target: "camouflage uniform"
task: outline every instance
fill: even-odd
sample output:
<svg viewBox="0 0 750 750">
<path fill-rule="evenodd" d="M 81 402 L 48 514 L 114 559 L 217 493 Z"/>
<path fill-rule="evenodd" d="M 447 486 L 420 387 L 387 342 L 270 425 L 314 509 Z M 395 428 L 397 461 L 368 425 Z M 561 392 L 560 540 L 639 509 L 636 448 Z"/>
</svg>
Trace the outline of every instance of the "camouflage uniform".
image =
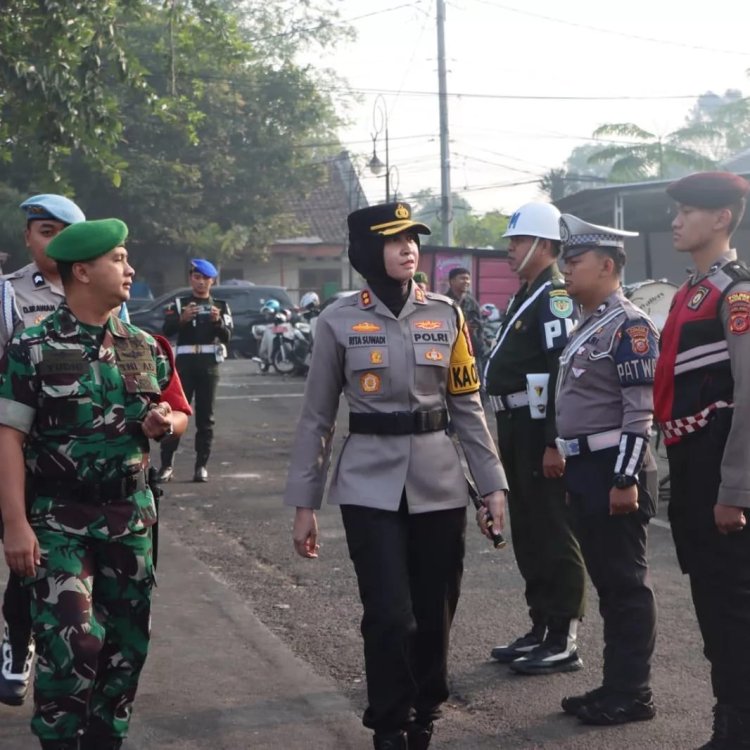
<svg viewBox="0 0 750 750">
<path fill-rule="evenodd" d="M 138 681 L 148 650 L 153 567 L 149 529 L 156 520 L 154 497 L 143 479 L 150 446 L 140 427 L 150 404 L 157 401 L 171 374 L 168 359 L 151 336 L 113 317 L 104 328 L 80 324 L 64 302 L 49 318 L 13 338 L 0 365 L 0 423 L 26 433 L 27 502 L 30 522 L 39 540 L 42 560 L 35 577 L 24 579 L 31 591 L 33 628 L 38 651 L 32 731 L 43 740 L 67 739 L 85 731 L 87 742 L 125 737 Z"/>
</svg>

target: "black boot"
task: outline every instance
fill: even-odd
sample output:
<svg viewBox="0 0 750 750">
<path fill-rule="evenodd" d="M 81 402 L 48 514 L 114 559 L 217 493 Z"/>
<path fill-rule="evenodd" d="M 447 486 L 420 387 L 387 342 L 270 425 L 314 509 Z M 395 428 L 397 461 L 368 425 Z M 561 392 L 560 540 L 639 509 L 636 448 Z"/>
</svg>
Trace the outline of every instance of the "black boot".
<svg viewBox="0 0 750 750">
<path fill-rule="evenodd" d="M 79 742 L 78 737 L 73 738 L 54 740 L 49 740 L 41 739 L 40 742 L 42 750 L 79 750 Z"/>
<path fill-rule="evenodd" d="M 123 739 L 108 736 L 94 735 L 86 733 L 80 738 L 80 750 L 118 750 L 122 747 Z"/>
<path fill-rule="evenodd" d="M 426 750 L 429 746 L 432 736 L 434 727 L 432 721 L 424 723 L 418 721 L 414 721 L 407 726 L 407 744 L 408 750 Z"/>
<path fill-rule="evenodd" d="M 407 750 L 406 736 L 402 730 L 397 732 L 383 733 L 376 733 L 373 738 L 373 742 L 375 750 Z"/>
<path fill-rule="evenodd" d="M 536 675 L 576 671 L 582 668 L 583 664 L 577 653 L 577 619 L 557 618 L 550 618 L 547 635 L 542 644 L 528 654 L 513 661 L 510 665 L 511 670 L 519 674 Z"/>
<path fill-rule="evenodd" d="M 501 663 L 509 663 L 528 654 L 534 649 L 541 645 L 546 635 L 546 621 L 535 620 L 531 630 L 526 634 L 517 638 L 511 642 L 505 645 L 494 647 L 491 652 L 491 658 Z"/>
<path fill-rule="evenodd" d="M 713 709 L 714 715 L 712 736 L 708 743 L 701 746 L 698 750 L 744 750 L 750 747 L 750 711 L 741 710 L 726 704 L 718 704 Z"/>
<path fill-rule="evenodd" d="M 25 645 L 11 644 L 7 625 L 6 624 L 3 638 L 0 644 L 0 703 L 13 706 L 23 705 L 28 689 L 35 649 L 34 640 Z"/>
</svg>

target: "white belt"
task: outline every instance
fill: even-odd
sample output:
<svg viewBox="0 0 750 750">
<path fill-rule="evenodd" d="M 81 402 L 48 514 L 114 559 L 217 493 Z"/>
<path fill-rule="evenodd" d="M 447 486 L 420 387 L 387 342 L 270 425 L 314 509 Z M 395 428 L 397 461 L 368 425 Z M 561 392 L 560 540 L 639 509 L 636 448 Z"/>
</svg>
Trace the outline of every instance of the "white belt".
<svg viewBox="0 0 750 750">
<path fill-rule="evenodd" d="M 506 395 L 489 395 L 491 408 L 496 412 L 509 410 L 530 405 L 527 391 L 520 391 Z"/>
<path fill-rule="evenodd" d="M 620 428 L 608 431 L 571 439 L 556 438 L 555 442 L 559 452 L 563 457 L 567 458 L 611 448 L 619 445 L 621 434 Z"/>
<path fill-rule="evenodd" d="M 176 347 L 176 354 L 216 354 L 216 344 L 207 344 L 201 345 L 197 344 L 195 345 L 180 345 Z"/>
</svg>

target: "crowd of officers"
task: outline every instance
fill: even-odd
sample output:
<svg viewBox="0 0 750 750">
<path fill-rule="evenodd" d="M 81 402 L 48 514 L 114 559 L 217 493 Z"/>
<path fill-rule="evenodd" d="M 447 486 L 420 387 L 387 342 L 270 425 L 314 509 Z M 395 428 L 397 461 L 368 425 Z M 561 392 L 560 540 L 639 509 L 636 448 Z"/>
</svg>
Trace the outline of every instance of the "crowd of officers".
<svg viewBox="0 0 750 750">
<path fill-rule="evenodd" d="M 325 491 L 339 399 L 343 392 L 349 404 L 349 434 L 330 479 L 329 502 L 339 505 L 363 607 L 362 623 L 368 704 L 363 717 L 377 750 L 427 750 L 448 691 L 448 644 L 463 574 L 467 498 L 474 498 L 480 530 L 491 539 L 504 529 L 507 500 L 514 551 L 524 581 L 530 628 L 490 653 L 520 675 L 581 670 L 576 628 L 584 613 L 585 568 L 596 590 L 605 631 L 602 684 L 562 700 L 562 709 L 585 724 L 612 725 L 652 719 L 657 714 L 650 683 L 657 619 L 647 560 L 647 528 L 656 511 L 650 438 L 655 421 L 664 437 L 673 484 L 669 513 L 679 564 L 688 577 L 716 698 L 713 734 L 702 750 L 750 749 L 750 548 L 745 511 L 750 505 L 750 449 L 741 429 L 750 404 L 750 270 L 738 260 L 730 240 L 743 214 L 750 183 L 733 173 L 703 172 L 680 179 L 666 189 L 677 205 L 672 228 L 675 249 L 691 256 L 695 270 L 676 296 L 662 333 L 624 296 L 621 285 L 628 231 L 594 225 L 542 203 L 522 205 L 507 225 L 510 264 L 521 282 L 481 374 L 476 363 L 476 306 L 469 305 L 466 268 L 453 275 L 450 295 L 433 294 L 414 282 L 422 235 L 431 233 L 404 202 L 370 207 L 349 214 L 349 259 L 367 283 L 358 294 L 338 299 L 321 314 L 283 501 L 295 509 L 293 543 L 303 558 L 319 555 L 317 513 Z M 197 425 L 194 481 L 207 482 L 216 382 L 232 326 L 230 310 L 209 294 L 217 271 L 207 260 L 192 261 L 191 294 L 169 308 L 164 332 L 177 335 L 177 364 L 168 343 L 118 319 L 134 276 L 126 251 L 127 226 L 117 219 L 86 221 L 79 207 L 61 196 L 41 195 L 24 202 L 32 263 L 0 283 L 0 327 L 6 348 L 0 363 L 0 447 L 5 473 L 0 489 L 4 552 L 12 575 L 5 592 L 0 701 L 18 706 L 25 698 L 34 652 L 37 656 L 32 730 L 46 750 L 116 750 L 123 744 L 148 647 L 156 517 L 156 483 L 148 478 L 150 440 L 162 442 L 160 481 L 172 479 L 172 458 L 196 397 Z M 498 452 L 488 428 L 480 390 L 481 376 L 497 421 Z M 470 475 L 466 475 L 455 443 L 460 442 Z"/>
<path fill-rule="evenodd" d="M 407 203 L 362 208 L 349 216 L 349 259 L 367 283 L 361 292 L 333 303 L 321 315 L 283 502 L 296 510 L 292 541 L 302 557 L 319 556 L 317 510 L 323 499 L 340 394 L 349 402 L 349 434 L 332 472 L 328 501 L 339 505 L 360 591 L 368 705 L 363 717 L 377 750 L 427 749 L 448 690 L 446 668 L 450 628 L 460 591 L 463 550 L 463 508 L 475 482 L 478 526 L 491 539 L 504 527 L 506 494 L 514 551 L 524 581 L 530 628 L 491 651 L 491 657 L 521 674 L 540 675 L 581 669 L 576 627 L 584 614 L 585 569 L 595 587 L 604 627 L 603 675 L 598 686 L 562 700 L 562 710 L 585 724 L 612 725 L 651 719 L 657 714 L 650 679 L 656 632 L 656 606 L 647 565 L 647 529 L 656 511 L 655 462 L 649 444 L 655 421 L 666 442 L 672 485 L 669 513 L 680 566 L 688 574 L 716 700 L 712 736 L 701 750 L 750 749 L 750 538 L 744 532 L 750 499 L 750 442 L 741 434 L 750 399 L 750 272 L 733 251 L 730 240 L 743 214 L 750 183 L 733 173 L 703 172 L 678 180 L 666 189 L 677 205 L 672 227 L 675 250 L 691 255 L 694 271 L 677 294 L 663 332 L 624 295 L 621 282 L 630 232 L 594 225 L 542 203 L 527 203 L 511 216 L 507 231 L 509 262 L 521 282 L 483 369 L 484 385 L 497 421 L 499 455 L 489 443 L 468 315 L 463 311 L 466 279 L 449 295 L 433 294 L 412 281 L 418 264 L 420 237 L 430 229 L 413 219 Z M 450 438 L 460 441 L 471 477 L 464 478 Z"/>
</svg>

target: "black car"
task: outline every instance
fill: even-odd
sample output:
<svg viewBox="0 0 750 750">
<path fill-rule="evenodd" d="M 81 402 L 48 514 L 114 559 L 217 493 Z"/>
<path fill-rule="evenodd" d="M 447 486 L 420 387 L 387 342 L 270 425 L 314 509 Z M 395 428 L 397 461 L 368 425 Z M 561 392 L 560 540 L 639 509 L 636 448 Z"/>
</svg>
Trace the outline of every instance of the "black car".
<svg viewBox="0 0 750 750">
<path fill-rule="evenodd" d="M 277 299 L 283 308 L 292 309 L 294 306 L 285 288 L 276 286 L 254 285 L 219 285 L 211 289 L 212 296 L 227 302 L 233 315 L 234 329 L 228 348 L 230 356 L 254 357 L 257 352 L 257 343 L 252 334 L 252 325 L 267 322 L 260 312 L 262 305 L 271 298 Z M 160 296 L 147 305 L 136 310 L 130 315 L 131 323 L 150 333 L 162 333 L 166 307 L 178 297 L 191 295 L 191 287 L 183 287 Z"/>
</svg>

